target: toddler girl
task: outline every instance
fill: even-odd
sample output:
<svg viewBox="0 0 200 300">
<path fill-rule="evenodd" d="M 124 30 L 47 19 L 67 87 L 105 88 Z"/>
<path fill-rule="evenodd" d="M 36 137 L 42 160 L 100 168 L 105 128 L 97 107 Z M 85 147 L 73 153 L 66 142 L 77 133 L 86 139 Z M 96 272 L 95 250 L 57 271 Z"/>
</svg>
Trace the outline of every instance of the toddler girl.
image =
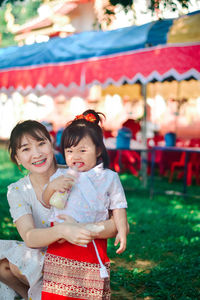
<svg viewBox="0 0 200 300">
<path fill-rule="evenodd" d="M 93 230 L 90 226 L 94 226 L 94 231 L 99 231 L 103 228 L 91 224 L 103 221 L 109 218 L 109 211 L 113 211 L 112 212 L 117 229 L 115 244 L 121 243 L 117 253 L 122 253 L 126 247 L 127 225 L 126 210 L 127 204 L 124 192 L 118 174 L 108 168 L 109 162 L 108 155 L 103 140 L 103 134 L 100 125 L 101 119 L 100 114 L 92 110 L 87 110 L 83 114 L 76 117 L 65 129 L 62 136 L 61 146 L 67 165 L 70 169 L 76 168 L 79 174 L 78 178 L 65 176 L 66 169 L 58 169 L 52 177 L 43 194 L 43 201 L 49 208 L 51 196 L 57 191 L 63 192 L 71 189 L 65 208 L 60 210 L 52 207 L 54 218 L 59 214 L 68 215 L 70 220 L 84 224 Z M 57 299 L 58 294 L 62 299 L 110 299 L 110 290 L 109 275 L 110 267 L 109 260 L 107 256 L 107 239 L 100 239 L 101 235 L 97 233 L 97 238 L 85 247 L 71 244 L 69 242 L 59 243 L 57 242 L 49 246 L 47 252 L 45 259 L 42 299 Z"/>
</svg>

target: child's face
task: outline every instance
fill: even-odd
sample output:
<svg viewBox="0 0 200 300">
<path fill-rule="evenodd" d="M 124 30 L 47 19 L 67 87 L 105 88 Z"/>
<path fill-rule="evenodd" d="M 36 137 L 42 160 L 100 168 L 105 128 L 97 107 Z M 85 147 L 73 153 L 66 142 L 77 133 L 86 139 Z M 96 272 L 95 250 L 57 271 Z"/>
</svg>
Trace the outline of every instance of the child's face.
<svg viewBox="0 0 200 300">
<path fill-rule="evenodd" d="M 71 167 L 77 166 L 77 167 L 80 172 L 84 172 L 89 170 L 96 166 L 97 158 L 100 154 L 100 151 L 97 151 L 96 147 L 92 140 L 89 136 L 85 136 L 78 144 L 77 146 L 73 146 L 70 148 L 65 148 L 65 159 L 68 166 Z"/>
</svg>

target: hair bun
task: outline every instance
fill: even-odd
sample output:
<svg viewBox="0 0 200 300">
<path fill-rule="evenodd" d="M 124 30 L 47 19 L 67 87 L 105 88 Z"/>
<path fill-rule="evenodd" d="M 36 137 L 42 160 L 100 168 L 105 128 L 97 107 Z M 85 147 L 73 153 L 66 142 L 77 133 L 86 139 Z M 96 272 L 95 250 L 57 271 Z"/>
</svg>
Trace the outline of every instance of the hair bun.
<svg viewBox="0 0 200 300">
<path fill-rule="evenodd" d="M 86 118 L 86 115 L 88 118 L 89 116 L 88 121 L 90 121 L 98 125 L 101 121 L 102 123 L 102 120 L 100 116 L 101 114 L 105 119 L 105 115 L 102 113 L 94 111 L 96 110 L 88 109 L 90 110 L 86 110 L 83 114 Z"/>
</svg>

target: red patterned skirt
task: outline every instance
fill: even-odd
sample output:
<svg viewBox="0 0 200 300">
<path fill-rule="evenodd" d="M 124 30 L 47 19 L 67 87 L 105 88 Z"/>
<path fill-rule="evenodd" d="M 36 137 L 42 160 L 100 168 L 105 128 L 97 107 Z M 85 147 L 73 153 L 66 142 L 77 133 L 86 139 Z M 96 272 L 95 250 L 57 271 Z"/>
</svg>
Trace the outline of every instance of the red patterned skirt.
<svg viewBox="0 0 200 300">
<path fill-rule="evenodd" d="M 45 257 L 42 296 L 42 300 L 84 299 L 99 300 L 101 299 L 106 300 L 110 299 L 110 278 L 100 278 L 100 265 L 92 242 L 87 245 L 87 247 L 77 246 L 67 242 L 61 244 L 56 242 L 49 246 Z M 101 259 L 106 268 L 110 277 L 110 264 L 109 259 L 107 256 L 107 240 L 100 239 L 96 239 L 95 242 Z"/>
</svg>

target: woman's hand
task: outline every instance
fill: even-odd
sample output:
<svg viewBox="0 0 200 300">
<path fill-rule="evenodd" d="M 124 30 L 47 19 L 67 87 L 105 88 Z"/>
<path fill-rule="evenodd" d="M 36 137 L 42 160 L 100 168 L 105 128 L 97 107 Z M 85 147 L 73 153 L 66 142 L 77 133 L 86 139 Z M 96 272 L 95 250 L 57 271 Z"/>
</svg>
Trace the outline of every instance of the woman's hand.
<svg viewBox="0 0 200 300">
<path fill-rule="evenodd" d="M 57 218 L 58 218 L 69 223 L 71 223 L 78 224 L 78 223 L 75 219 L 68 215 L 62 214 L 60 215 L 58 215 Z M 58 222 L 54 222 L 54 225 L 58 224 L 56 223 Z"/>
<path fill-rule="evenodd" d="M 76 222 L 69 222 L 69 217 L 64 215 L 60 215 L 59 217 L 64 220 L 66 220 L 62 223 L 57 224 L 54 226 L 58 226 L 61 233 L 61 238 L 66 240 L 71 243 L 77 245 L 86 245 L 90 242 L 95 238 L 96 238 L 98 234 L 90 231 L 86 229 L 78 223 Z"/>
<path fill-rule="evenodd" d="M 58 218 L 60 218 L 62 220 L 66 221 L 70 223 L 73 223 L 78 224 L 75 219 L 70 216 L 66 215 L 59 215 Z M 65 242 L 67 240 L 63 239 L 59 239 L 61 240 L 56 241 L 61 244 Z M 54 222 L 54 225 L 59 224 L 58 222 Z"/>
</svg>

